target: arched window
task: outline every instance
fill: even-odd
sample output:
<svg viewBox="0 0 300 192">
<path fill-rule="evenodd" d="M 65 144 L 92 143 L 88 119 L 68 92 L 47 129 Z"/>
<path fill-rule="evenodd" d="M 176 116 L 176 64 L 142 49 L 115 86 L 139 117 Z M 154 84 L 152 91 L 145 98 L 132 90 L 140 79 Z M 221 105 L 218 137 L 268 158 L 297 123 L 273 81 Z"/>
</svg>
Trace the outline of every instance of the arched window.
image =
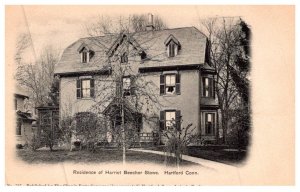
<svg viewBox="0 0 300 192">
<path fill-rule="evenodd" d="M 128 56 L 126 52 L 124 52 L 121 57 L 121 63 L 128 63 Z"/>
</svg>

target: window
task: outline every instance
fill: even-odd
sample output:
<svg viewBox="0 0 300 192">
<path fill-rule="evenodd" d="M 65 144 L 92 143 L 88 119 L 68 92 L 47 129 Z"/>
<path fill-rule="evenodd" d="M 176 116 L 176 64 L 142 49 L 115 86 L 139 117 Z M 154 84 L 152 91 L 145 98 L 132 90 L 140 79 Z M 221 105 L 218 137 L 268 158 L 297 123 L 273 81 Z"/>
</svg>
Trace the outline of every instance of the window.
<svg viewBox="0 0 300 192">
<path fill-rule="evenodd" d="M 121 63 L 128 63 L 128 56 L 126 52 L 122 54 L 121 59 Z"/>
<path fill-rule="evenodd" d="M 18 102 L 17 104 L 17 99 L 15 97 L 14 102 L 14 106 L 16 111 L 18 108 L 17 106 Z"/>
<path fill-rule="evenodd" d="M 126 96 L 130 96 L 131 94 L 130 90 L 131 86 L 131 78 L 129 77 L 123 77 L 123 95 Z"/>
<path fill-rule="evenodd" d="M 90 98 L 94 97 L 94 79 L 78 79 L 77 82 L 77 97 L 78 99 L 83 98 Z"/>
<path fill-rule="evenodd" d="M 16 131 L 16 135 L 21 135 L 21 131 L 22 123 L 20 119 L 18 119 L 17 122 Z"/>
<path fill-rule="evenodd" d="M 172 42 L 170 42 L 169 47 L 169 54 L 168 52 L 169 57 L 174 57 L 175 55 L 175 47 L 176 45 Z"/>
<path fill-rule="evenodd" d="M 167 110 L 165 111 L 161 111 L 160 114 L 160 129 L 161 131 L 165 130 L 169 130 L 175 128 L 178 130 L 180 130 L 181 122 L 181 111 L 179 110 Z"/>
<path fill-rule="evenodd" d="M 82 97 L 85 98 L 90 97 L 90 88 L 91 88 L 90 84 L 90 80 L 82 80 Z"/>
<path fill-rule="evenodd" d="M 175 57 L 179 52 L 181 48 L 180 42 L 171 34 L 165 41 L 164 43 L 166 47 L 168 57 Z"/>
<path fill-rule="evenodd" d="M 77 49 L 81 57 L 81 63 L 89 63 L 92 57 L 94 56 L 95 52 L 90 49 L 84 44 L 83 44 Z"/>
<path fill-rule="evenodd" d="M 167 130 L 169 129 L 173 129 L 174 125 L 175 127 L 176 122 L 175 111 L 166 111 L 165 113 L 166 117 L 165 122 L 165 126 Z"/>
<path fill-rule="evenodd" d="M 180 74 L 176 73 L 178 74 L 164 74 L 160 76 L 160 95 L 175 95 L 175 94 L 179 95 L 180 93 Z"/>
<path fill-rule="evenodd" d="M 204 77 L 203 80 L 203 96 L 206 97 L 214 97 L 214 85 L 213 85 L 214 83 L 213 78 Z"/>
<path fill-rule="evenodd" d="M 175 86 L 176 82 L 175 84 L 175 75 L 165 75 L 166 84 L 164 85 L 166 85 L 165 88 L 166 89 L 165 93 L 168 94 L 175 94 L 175 88 L 176 90 Z"/>
<path fill-rule="evenodd" d="M 212 135 L 214 134 L 215 124 L 215 113 L 204 113 L 205 115 L 205 134 L 208 135 Z"/>
<path fill-rule="evenodd" d="M 86 52 L 82 52 L 82 63 L 87 63 L 88 53 Z"/>
</svg>

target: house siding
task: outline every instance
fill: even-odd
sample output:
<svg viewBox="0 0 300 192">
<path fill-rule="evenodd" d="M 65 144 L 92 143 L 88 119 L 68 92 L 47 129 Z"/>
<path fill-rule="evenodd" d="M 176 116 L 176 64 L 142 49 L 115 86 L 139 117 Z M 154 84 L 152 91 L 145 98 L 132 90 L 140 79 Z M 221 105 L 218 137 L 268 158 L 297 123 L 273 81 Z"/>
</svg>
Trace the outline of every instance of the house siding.
<svg viewBox="0 0 300 192">
<path fill-rule="evenodd" d="M 161 105 L 161 110 L 155 110 L 154 112 L 158 117 L 160 111 L 169 110 L 180 110 L 181 112 L 183 122 L 181 127 L 185 127 L 189 124 L 192 123 L 196 128 L 194 131 L 195 134 L 199 134 L 200 132 L 198 116 L 199 112 L 199 72 L 196 70 L 190 70 L 186 71 L 179 71 L 180 77 L 181 78 L 180 83 L 181 92 L 180 95 L 160 95 L 159 97 L 159 101 Z M 160 78 L 161 72 L 156 73 L 152 73 L 144 74 L 145 81 L 152 81 L 158 88 L 160 84 Z M 147 126 L 147 124 L 144 124 L 143 128 L 145 132 L 153 131 L 153 128 Z M 157 94 L 159 95 L 159 90 Z"/>
</svg>

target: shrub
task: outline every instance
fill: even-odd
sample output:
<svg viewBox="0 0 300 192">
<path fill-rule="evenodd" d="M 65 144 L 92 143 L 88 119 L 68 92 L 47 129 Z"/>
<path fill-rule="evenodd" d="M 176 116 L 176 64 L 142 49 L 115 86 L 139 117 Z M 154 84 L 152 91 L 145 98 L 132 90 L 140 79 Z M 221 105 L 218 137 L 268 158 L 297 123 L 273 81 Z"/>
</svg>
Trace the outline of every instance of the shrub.
<svg viewBox="0 0 300 192">
<path fill-rule="evenodd" d="M 21 144 L 16 144 L 16 148 L 19 149 L 23 149 L 23 145 Z"/>
</svg>

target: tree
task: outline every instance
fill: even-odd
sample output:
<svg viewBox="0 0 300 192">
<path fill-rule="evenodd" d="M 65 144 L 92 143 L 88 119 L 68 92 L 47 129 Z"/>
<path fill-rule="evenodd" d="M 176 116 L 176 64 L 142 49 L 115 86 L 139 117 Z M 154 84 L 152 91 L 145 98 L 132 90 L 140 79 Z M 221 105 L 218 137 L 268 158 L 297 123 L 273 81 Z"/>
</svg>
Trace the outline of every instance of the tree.
<svg viewBox="0 0 300 192">
<path fill-rule="evenodd" d="M 94 37 L 99 36 L 111 34 L 118 34 L 122 31 L 125 31 L 133 33 L 134 32 L 139 32 L 146 31 L 147 29 L 147 25 L 149 25 L 149 17 L 152 17 L 148 14 L 133 14 L 127 18 L 123 17 L 115 17 L 104 16 L 102 15 L 97 17 L 96 21 L 91 22 L 87 22 L 90 24 L 85 25 L 86 30 L 88 34 Z M 157 16 L 153 16 L 153 30 L 160 30 L 167 29 L 167 25 L 160 16 L 156 15 Z"/>
<path fill-rule="evenodd" d="M 233 17 L 227 18 L 220 17 L 222 18 L 211 18 L 202 20 L 201 24 L 210 42 L 210 64 L 217 70 L 216 85 L 216 91 L 221 111 L 222 117 L 223 141 L 225 144 L 227 137 L 227 130 L 230 122 L 236 113 L 231 112 L 234 110 L 244 112 L 248 115 L 243 116 L 244 122 L 239 129 L 243 132 L 242 135 L 248 135 L 250 127 L 250 113 L 249 92 L 250 54 L 250 36 L 251 32 L 249 27 L 242 19 Z M 248 136 L 243 138 L 247 141 Z"/>
<path fill-rule="evenodd" d="M 51 91 L 51 87 L 53 83 L 54 77 L 54 68 L 59 58 L 59 54 L 50 46 L 46 46 L 38 57 L 35 62 L 31 62 L 27 63 L 24 52 L 32 46 L 31 40 L 29 36 L 25 34 L 21 34 L 17 43 L 16 48 L 17 46 L 17 51 L 15 55 L 15 59 L 17 66 L 15 77 L 16 81 L 21 85 L 27 88 L 30 93 L 30 99 L 32 103 L 33 107 L 35 107 L 43 105 L 47 105 L 50 101 L 49 94 Z"/>
<path fill-rule="evenodd" d="M 33 48 L 31 37 L 29 34 L 20 34 L 17 42 L 16 49 L 15 59 L 17 67 L 15 77 L 17 83 L 26 88 L 29 93 L 29 99 L 27 103 L 28 107 L 34 112 L 34 108 L 37 107 L 51 105 L 58 105 L 58 83 L 57 79 L 54 79 L 54 68 L 59 58 L 58 52 L 54 50 L 51 46 L 46 46 L 38 56 L 36 54 Z M 54 134 L 57 136 L 61 134 L 57 132 L 55 134 L 52 127 L 58 125 L 58 122 L 56 125 L 50 126 L 39 125 L 41 129 L 41 133 L 40 137 L 41 141 L 38 141 L 38 136 L 34 134 L 33 141 L 33 148 L 36 149 L 40 142 L 47 145 L 49 146 L 51 151 L 54 144 L 57 138 L 54 138 Z M 34 61 L 27 60 L 28 52 L 33 51 L 33 55 L 35 56 Z M 45 114 L 43 119 L 51 119 L 53 115 Z M 55 127 L 54 131 L 59 129 L 56 127 Z"/>
<path fill-rule="evenodd" d="M 165 146 L 165 163 L 169 162 L 168 161 L 168 157 L 175 157 L 176 159 L 176 164 L 179 169 L 180 164 L 182 160 L 182 155 L 187 153 L 187 146 L 198 141 L 198 136 L 193 134 L 193 130 L 197 128 L 192 125 L 193 124 L 189 124 L 185 127 L 181 127 L 180 129 L 177 128 L 177 124 L 175 120 L 174 121 L 173 119 L 171 128 L 170 128 L 165 131 L 163 135 L 167 138 L 167 142 Z M 182 123 L 182 117 L 180 123 L 181 125 Z"/>
<path fill-rule="evenodd" d="M 110 74 L 106 76 L 99 77 L 93 81 L 97 93 L 95 93 L 95 104 L 87 111 L 96 113 L 100 117 L 106 117 L 110 119 L 110 129 L 115 141 L 119 142 L 123 152 L 123 164 L 126 160 L 126 148 L 135 142 L 130 138 L 138 138 L 139 128 L 139 123 L 141 118 L 147 120 L 157 110 L 161 107 L 159 96 L 159 88 L 153 82 L 148 80 L 142 75 L 138 73 L 136 68 L 129 63 L 137 62 L 135 58 L 139 57 L 142 61 L 145 53 L 151 46 L 141 48 L 143 44 L 138 44 L 135 39 L 141 34 L 131 31 L 133 18 L 126 19 L 122 18 L 113 24 L 109 17 L 101 17 L 101 19 L 93 28 L 88 28 L 88 32 L 91 37 L 92 41 L 96 46 L 100 46 L 106 53 L 105 61 L 101 61 L 107 64 Z M 115 42 L 112 48 L 106 47 L 104 42 L 95 35 L 104 34 L 111 34 L 111 42 Z M 135 31 L 144 30 L 143 24 L 137 24 L 137 22 L 145 21 L 143 16 L 134 16 Z M 157 18 L 157 30 L 163 27 L 162 21 Z M 143 41 L 150 41 L 151 37 L 148 39 L 143 39 Z M 138 26 L 142 28 L 137 29 Z"/>
</svg>

